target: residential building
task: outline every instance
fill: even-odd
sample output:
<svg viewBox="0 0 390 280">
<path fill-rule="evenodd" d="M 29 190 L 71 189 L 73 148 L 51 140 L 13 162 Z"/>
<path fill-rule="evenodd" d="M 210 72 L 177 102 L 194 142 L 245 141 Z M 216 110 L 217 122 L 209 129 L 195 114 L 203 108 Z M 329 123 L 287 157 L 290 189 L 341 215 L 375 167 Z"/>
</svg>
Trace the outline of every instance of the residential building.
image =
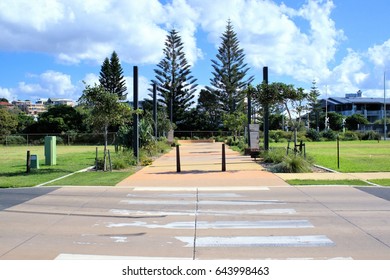
<svg viewBox="0 0 390 280">
<path fill-rule="evenodd" d="M 60 105 L 67 105 L 72 107 L 76 106 L 75 105 L 74 101 L 70 99 L 58 98 L 49 98 L 46 104 L 49 105 L 55 105 L 53 106 Z"/>
<path fill-rule="evenodd" d="M 8 102 L 3 101 L 1 102 L 0 103 L 0 109 L 1 107 L 5 108 L 12 109 L 14 106 Z"/>
<path fill-rule="evenodd" d="M 63 105 L 74 106 L 75 104 L 72 100 L 68 99 L 56 98 L 51 98 L 47 99 L 39 99 L 34 103 L 29 100 L 21 101 L 22 100 L 13 101 L 12 104 L 13 106 L 17 107 L 24 112 L 37 118 L 39 114 L 47 111 L 47 106 L 52 106 Z"/>
<path fill-rule="evenodd" d="M 37 117 L 40 113 L 47 111 L 46 106 L 43 102 L 39 102 L 33 103 L 29 100 L 24 100 L 26 101 L 17 100 L 19 101 L 13 101 L 12 104 L 17 107 L 21 110 L 27 114 Z"/>
<path fill-rule="evenodd" d="M 328 112 L 335 112 L 347 117 L 356 114 L 360 114 L 366 117 L 371 124 L 377 120 L 383 119 L 385 114 L 384 108 L 386 105 L 386 116 L 390 118 L 390 99 L 386 97 L 386 101 L 382 98 L 377 98 L 363 97 L 360 90 L 356 93 L 349 93 L 344 96 L 346 97 L 330 97 L 327 99 L 322 99 L 321 103 L 323 111 L 326 111 L 326 106 Z"/>
</svg>

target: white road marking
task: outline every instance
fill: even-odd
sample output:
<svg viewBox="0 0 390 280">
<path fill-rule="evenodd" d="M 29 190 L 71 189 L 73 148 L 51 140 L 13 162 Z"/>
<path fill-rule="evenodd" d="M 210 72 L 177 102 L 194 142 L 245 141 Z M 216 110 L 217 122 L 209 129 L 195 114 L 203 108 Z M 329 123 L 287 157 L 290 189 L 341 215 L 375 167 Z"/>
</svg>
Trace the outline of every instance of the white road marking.
<svg viewBox="0 0 390 280">
<path fill-rule="evenodd" d="M 286 204 L 285 202 L 281 202 L 278 200 L 260 200 L 256 201 L 256 200 L 251 201 L 247 200 L 248 201 L 242 200 L 234 200 L 226 201 L 214 200 L 216 201 L 209 200 L 205 200 L 203 201 L 199 201 L 199 204 L 202 205 L 258 205 L 277 204 Z"/>
<path fill-rule="evenodd" d="M 218 216 L 239 215 L 278 215 L 276 214 L 289 215 L 296 214 L 296 210 L 287 208 L 285 209 L 266 209 L 258 210 L 254 209 L 242 210 L 214 210 L 208 209 L 202 210 L 198 210 L 197 215 L 207 216 L 208 215 Z M 139 210 L 117 209 L 112 209 L 109 211 L 115 215 L 131 216 L 129 215 L 152 216 L 195 216 L 196 213 L 192 210 L 168 211 L 147 211 Z"/>
<path fill-rule="evenodd" d="M 224 201 L 214 200 L 206 200 L 204 201 L 199 201 L 198 204 L 205 205 L 257 205 L 280 204 L 286 204 L 285 202 L 281 202 L 278 200 L 264 200 L 254 201 L 234 200 Z M 168 200 L 164 201 L 158 200 L 121 200 L 120 203 L 139 205 L 191 205 L 196 203 L 196 201 L 188 200 Z"/>
<path fill-rule="evenodd" d="M 195 186 L 191 187 L 160 187 L 156 186 L 154 187 L 135 187 L 134 186 L 133 191 L 169 191 L 167 192 L 174 191 L 191 191 L 191 192 L 199 190 L 200 191 L 254 191 L 268 191 L 270 187 L 252 186 L 223 186 L 203 187 L 199 187 Z"/>
<path fill-rule="evenodd" d="M 313 228 L 312 224 L 306 220 L 274 220 L 270 221 L 217 221 L 213 222 L 203 221 L 198 221 L 196 224 L 196 229 L 272 229 L 301 228 Z M 137 221 L 138 222 L 126 223 L 109 223 L 106 227 L 110 228 L 125 227 L 143 227 L 151 229 L 159 228 L 168 229 L 194 229 L 195 227 L 195 221 L 183 222 L 175 222 L 164 224 L 149 223 Z"/>
<path fill-rule="evenodd" d="M 175 194 L 128 194 L 127 197 L 164 197 L 183 198 L 189 198 L 204 197 L 211 197 L 216 198 L 214 197 L 230 198 L 237 197 L 241 197 L 243 196 L 235 193 L 199 193 L 198 195 L 195 193 L 177 193 Z"/>
<path fill-rule="evenodd" d="M 114 240 L 115 243 L 124 243 L 128 242 L 127 239 L 129 238 L 122 236 L 113 236 L 109 238 L 113 240 Z"/>
<path fill-rule="evenodd" d="M 222 237 L 198 237 L 196 240 L 196 247 L 309 247 L 330 246 L 335 245 L 330 239 L 323 235 L 315 235 L 313 236 L 244 236 Z M 185 247 L 192 247 L 194 243 L 194 236 L 178 236 L 174 238 L 186 243 Z"/>
<path fill-rule="evenodd" d="M 102 255 L 98 255 L 76 254 L 60 254 L 54 259 L 57 260 L 192 260 L 192 258 L 168 257 L 152 257 L 132 256 L 120 256 Z"/>
</svg>

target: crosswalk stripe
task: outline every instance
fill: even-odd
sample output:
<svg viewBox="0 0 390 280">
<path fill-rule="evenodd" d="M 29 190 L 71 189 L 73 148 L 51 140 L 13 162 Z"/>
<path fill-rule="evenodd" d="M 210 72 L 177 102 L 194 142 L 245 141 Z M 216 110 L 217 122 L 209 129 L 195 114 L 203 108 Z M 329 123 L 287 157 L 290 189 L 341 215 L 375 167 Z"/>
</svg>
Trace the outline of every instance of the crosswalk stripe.
<svg viewBox="0 0 390 280">
<path fill-rule="evenodd" d="M 129 215 L 152 216 L 160 215 L 169 216 L 189 216 L 200 215 L 204 216 L 211 215 L 217 216 L 240 215 L 292 215 L 297 213 L 294 209 L 286 208 L 285 209 L 281 208 L 282 209 L 263 209 L 259 210 L 255 209 L 241 210 L 211 210 L 213 209 L 198 210 L 196 214 L 193 210 L 189 210 L 165 211 L 151 211 L 122 209 L 111 209 L 110 212 L 115 215 L 121 215 L 125 216 Z"/>
<path fill-rule="evenodd" d="M 213 222 L 203 221 L 196 221 L 196 229 L 275 229 L 298 228 L 311 228 L 314 226 L 306 220 L 274 220 L 270 221 L 217 221 Z M 153 229 L 160 228 L 167 229 L 195 229 L 195 221 L 178 222 L 174 222 L 160 225 L 161 224 L 150 223 L 139 221 L 135 222 L 127 223 L 110 223 L 105 226 L 109 228 L 126 227 L 143 227 Z"/>
<path fill-rule="evenodd" d="M 323 235 L 311 235 L 307 236 L 244 236 L 222 237 L 200 237 L 196 238 L 196 247 L 310 247 L 329 246 L 333 246 L 334 244 L 329 238 Z M 194 236 L 178 236 L 174 238 L 186 243 L 185 247 L 192 247 L 194 244 Z"/>
<path fill-rule="evenodd" d="M 278 200 L 263 200 L 255 201 L 233 200 L 228 200 L 230 201 L 224 200 L 202 200 L 197 203 L 201 205 L 255 205 L 278 204 L 287 204 Z M 190 200 L 168 200 L 164 201 L 158 200 L 121 200 L 120 203 L 130 204 L 137 205 L 190 205 L 198 202 Z"/>
<path fill-rule="evenodd" d="M 132 187 L 133 191 L 165 191 L 169 192 L 180 191 L 191 191 L 191 192 L 199 190 L 200 191 L 268 191 L 270 187 L 252 186 L 224 186 L 202 187 L 197 186 L 187 187 L 160 187 L 157 186 L 153 187 Z"/>
</svg>

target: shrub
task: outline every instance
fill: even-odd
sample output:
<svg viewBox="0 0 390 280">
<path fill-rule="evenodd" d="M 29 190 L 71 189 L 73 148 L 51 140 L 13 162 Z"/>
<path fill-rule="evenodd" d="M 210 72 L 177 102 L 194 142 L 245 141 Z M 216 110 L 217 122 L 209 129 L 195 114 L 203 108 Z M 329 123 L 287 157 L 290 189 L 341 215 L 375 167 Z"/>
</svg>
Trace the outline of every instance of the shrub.
<svg viewBox="0 0 390 280">
<path fill-rule="evenodd" d="M 132 151 L 130 150 L 124 150 L 126 151 L 122 151 L 115 153 L 110 153 L 112 168 L 115 170 L 119 170 L 128 168 L 132 166 L 136 165 L 136 160 Z M 99 157 L 98 162 L 98 170 L 103 170 L 104 164 L 104 159 Z M 107 158 L 107 162 L 106 163 L 108 168 L 109 168 L 109 164 L 108 155 Z"/>
<path fill-rule="evenodd" d="M 269 130 L 269 135 L 270 139 L 271 139 L 276 143 L 280 142 L 281 140 L 284 136 L 284 132 L 281 130 L 271 130 L 270 132 Z"/>
<path fill-rule="evenodd" d="M 319 132 L 315 129 L 311 128 L 306 131 L 306 136 L 307 138 L 312 140 L 313 141 L 320 141 L 320 139 L 321 137 Z"/>
<path fill-rule="evenodd" d="M 263 161 L 267 163 L 278 163 L 282 162 L 286 154 L 286 150 L 283 148 L 272 148 L 274 149 L 269 149 L 269 150 L 264 152 L 263 157 Z"/>
<path fill-rule="evenodd" d="M 285 156 L 283 161 L 282 162 L 271 167 L 271 171 L 277 173 L 303 173 L 312 172 L 310 163 L 305 160 L 305 159 L 298 155 L 288 155 L 290 156 Z"/>
<path fill-rule="evenodd" d="M 348 141 L 359 140 L 359 134 L 355 132 L 351 131 L 347 131 L 345 132 L 340 135 L 340 140 Z"/>
<path fill-rule="evenodd" d="M 378 140 L 378 142 L 381 138 L 381 135 L 378 133 L 374 131 L 369 131 L 362 134 L 362 138 L 360 139 L 365 140 Z"/>
<path fill-rule="evenodd" d="M 26 139 L 22 136 L 6 136 L 4 140 L 4 144 L 9 145 L 22 145 L 26 144 Z"/>
<path fill-rule="evenodd" d="M 325 130 L 320 133 L 320 136 L 326 139 L 327 140 L 332 141 L 336 140 L 337 136 L 336 132 L 335 132 L 331 129 L 327 129 L 329 130 Z"/>
</svg>

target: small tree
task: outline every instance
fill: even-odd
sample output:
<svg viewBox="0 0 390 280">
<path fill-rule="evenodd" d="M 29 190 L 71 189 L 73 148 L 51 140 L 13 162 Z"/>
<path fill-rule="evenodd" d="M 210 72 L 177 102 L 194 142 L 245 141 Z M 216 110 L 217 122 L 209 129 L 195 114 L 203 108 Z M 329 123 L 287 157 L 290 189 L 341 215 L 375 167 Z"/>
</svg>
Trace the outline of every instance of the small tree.
<svg viewBox="0 0 390 280">
<path fill-rule="evenodd" d="M 199 94 L 197 110 L 201 118 L 202 123 L 204 124 L 201 126 L 207 130 L 217 130 L 221 123 L 221 117 L 219 113 L 219 101 L 217 96 L 208 90 L 202 89 Z"/>
<path fill-rule="evenodd" d="M 249 86 L 246 92 L 249 93 L 256 102 L 261 105 L 262 109 L 276 105 L 283 105 L 287 112 L 289 120 L 289 126 L 294 128 L 295 131 L 298 125 L 294 121 L 291 112 L 291 107 L 299 105 L 305 96 L 302 89 L 295 89 L 293 85 L 289 85 L 282 83 L 277 83 L 267 84 L 264 82 L 255 87 Z M 296 136 L 294 140 L 296 143 Z M 266 138 L 265 142 L 269 140 Z"/>
<path fill-rule="evenodd" d="M 101 85 L 96 85 L 92 87 L 88 85 L 84 90 L 82 95 L 78 101 L 80 105 L 88 107 L 91 111 L 87 120 L 94 128 L 98 130 L 102 130 L 104 134 L 104 171 L 108 170 L 107 169 L 106 158 L 108 142 L 108 130 L 109 126 L 114 125 L 120 125 L 124 123 L 130 119 L 131 111 L 130 107 L 123 103 L 119 103 L 118 96 L 109 92 Z"/>
<path fill-rule="evenodd" d="M 2 140 L 2 137 L 6 136 L 12 133 L 16 130 L 18 123 L 17 117 L 16 115 L 11 113 L 8 109 L 2 108 L 0 106 L 0 140 Z"/>
<path fill-rule="evenodd" d="M 356 130 L 358 129 L 358 125 L 363 124 L 369 124 L 369 121 L 361 114 L 354 114 L 352 115 L 347 117 L 345 121 L 345 127 L 349 130 Z"/>
<path fill-rule="evenodd" d="M 231 114 L 227 113 L 223 115 L 223 120 L 224 126 L 234 133 L 234 136 L 239 136 L 243 131 L 247 123 L 247 115 L 242 112 L 237 111 Z"/>
</svg>

